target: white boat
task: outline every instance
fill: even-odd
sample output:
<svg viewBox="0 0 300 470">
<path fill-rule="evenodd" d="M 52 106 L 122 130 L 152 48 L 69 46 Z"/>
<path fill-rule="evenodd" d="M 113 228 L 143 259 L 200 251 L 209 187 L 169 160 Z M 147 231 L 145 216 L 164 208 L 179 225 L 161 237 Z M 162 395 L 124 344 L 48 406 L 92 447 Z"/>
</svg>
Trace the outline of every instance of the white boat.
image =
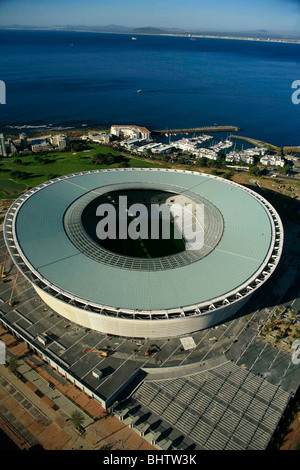
<svg viewBox="0 0 300 470">
<path fill-rule="evenodd" d="M 137 38 L 136 37 L 132 37 L 132 40 L 137 40 Z"/>
<path fill-rule="evenodd" d="M 140 90 L 137 90 L 137 93 L 141 93 L 142 92 L 141 88 Z"/>
</svg>

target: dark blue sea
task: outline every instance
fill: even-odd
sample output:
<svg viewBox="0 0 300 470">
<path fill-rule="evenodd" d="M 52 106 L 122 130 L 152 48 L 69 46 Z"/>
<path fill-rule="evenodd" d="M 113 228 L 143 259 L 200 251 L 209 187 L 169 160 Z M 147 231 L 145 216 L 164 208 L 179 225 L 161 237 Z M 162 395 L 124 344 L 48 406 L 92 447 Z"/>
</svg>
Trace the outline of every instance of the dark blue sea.
<svg viewBox="0 0 300 470">
<path fill-rule="evenodd" d="M 137 36 L 135 41 L 128 35 L 72 32 L 16 31 L 0 31 L 0 79 L 6 81 L 7 93 L 7 105 L 0 105 L 0 129 L 6 133 L 35 130 L 40 126 L 56 128 L 109 125 L 113 123 L 133 123 L 146 126 L 150 129 L 196 127 L 206 125 L 237 125 L 242 129 L 240 134 L 264 140 L 279 145 L 300 145 L 300 106 L 292 104 L 292 82 L 300 79 L 300 45 L 213 39 L 199 39 L 192 41 L 187 37 Z"/>
</svg>

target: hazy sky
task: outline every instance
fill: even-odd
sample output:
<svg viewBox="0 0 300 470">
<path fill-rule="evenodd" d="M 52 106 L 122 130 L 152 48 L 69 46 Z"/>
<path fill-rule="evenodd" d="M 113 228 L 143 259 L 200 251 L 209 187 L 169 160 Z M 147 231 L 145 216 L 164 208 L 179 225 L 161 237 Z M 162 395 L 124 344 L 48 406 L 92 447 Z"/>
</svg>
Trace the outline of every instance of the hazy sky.
<svg viewBox="0 0 300 470">
<path fill-rule="evenodd" d="M 160 26 L 209 30 L 235 31 L 261 29 L 290 31 L 298 29 L 300 32 L 300 0 L 160 0 L 23 0 L 0 0 L 0 25 L 16 24 L 45 26 L 52 25 L 99 25 L 116 24 L 136 27 L 141 26 Z"/>
</svg>

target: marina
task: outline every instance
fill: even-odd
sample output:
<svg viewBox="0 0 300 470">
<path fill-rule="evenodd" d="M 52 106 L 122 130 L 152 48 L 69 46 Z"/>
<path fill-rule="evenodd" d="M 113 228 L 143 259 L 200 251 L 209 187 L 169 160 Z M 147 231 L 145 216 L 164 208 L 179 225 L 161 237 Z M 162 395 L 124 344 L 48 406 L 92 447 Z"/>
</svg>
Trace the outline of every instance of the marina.
<svg viewBox="0 0 300 470">
<path fill-rule="evenodd" d="M 161 136 L 157 136 L 152 139 L 136 138 L 126 139 L 119 144 L 133 153 L 140 154 L 156 154 L 163 155 L 170 154 L 174 152 L 180 152 L 192 155 L 196 159 L 204 157 L 213 160 L 218 160 L 221 156 L 222 153 L 226 153 L 228 149 L 234 147 L 236 150 L 236 145 L 227 135 L 224 140 L 223 135 L 216 141 L 213 135 L 203 134 L 199 135 L 195 134 L 191 137 L 186 137 L 186 134 L 182 135 L 175 135 L 175 137 L 172 141 L 173 134 L 170 131 Z"/>
</svg>

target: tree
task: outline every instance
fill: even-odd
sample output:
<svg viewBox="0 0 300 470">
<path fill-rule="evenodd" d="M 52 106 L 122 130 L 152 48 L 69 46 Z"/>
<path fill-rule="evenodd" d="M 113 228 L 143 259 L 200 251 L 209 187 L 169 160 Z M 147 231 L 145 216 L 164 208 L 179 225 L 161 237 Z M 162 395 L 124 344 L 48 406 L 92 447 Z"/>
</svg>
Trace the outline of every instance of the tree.
<svg viewBox="0 0 300 470">
<path fill-rule="evenodd" d="M 126 161 L 122 161 L 119 165 L 120 168 L 129 168 L 130 166 L 128 162 Z"/>
<path fill-rule="evenodd" d="M 256 176 L 256 177 L 260 176 L 260 171 L 259 167 L 254 165 L 255 166 L 250 167 L 249 170 L 249 174 L 253 175 L 251 176 Z"/>
<path fill-rule="evenodd" d="M 171 157 L 167 154 L 163 154 L 165 155 L 161 155 L 160 160 L 165 161 L 163 162 L 168 162 L 170 158 Z"/>
<path fill-rule="evenodd" d="M 11 356 L 9 360 L 8 367 L 10 371 L 14 374 L 16 374 L 19 366 L 19 362 L 17 358 L 13 356 Z"/>
<path fill-rule="evenodd" d="M 223 176 L 224 179 L 231 180 L 231 179 L 234 175 L 235 173 L 231 171 L 224 173 Z"/>
<path fill-rule="evenodd" d="M 93 163 L 97 165 L 99 165 L 104 164 L 106 159 L 106 155 L 104 154 L 98 153 L 94 155 L 93 159 Z"/>
<path fill-rule="evenodd" d="M 280 172 L 281 173 L 285 175 L 289 173 L 290 169 L 289 164 L 286 164 L 284 167 L 279 170 Z"/>
<path fill-rule="evenodd" d="M 71 420 L 74 425 L 77 428 L 75 429 L 79 429 L 82 425 L 84 421 L 84 416 L 77 410 L 75 410 L 71 415 Z"/>
<path fill-rule="evenodd" d="M 70 146 L 71 150 L 78 152 L 77 151 L 89 150 L 93 148 L 87 143 L 81 140 L 75 140 L 71 142 Z"/>
<path fill-rule="evenodd" d="M 104 162 L 108 165 L 112 165 L 115 161 L 115 159 L 113 155 L 109 154 L 108 154 L 106 158 L 106 162 Z"/>
<path fill-rule="evenodd" d="M 198 159 L 198 162 L 199 166 L 203 167 L 207 167 L 207 158 L 203 157 L 202 157 Z"/>
<path fill-rule="evenodd" d="M 94 155 L 93 160 L 92 160 L 94 164 L 99 165 L 111 165 L 115 163 L 120 163 L 125 160 L 125 157 L 122 155 L 114 155 L 110 153 L 105 154 L 101 153 L 98 153 Z"/>
<path fill-rule="evenodd" d="M 14 171 L 10 173 L 10 175 L 14 180 L 14 178 L 19 179 L 25 179 L 29 177 L 30 175 L 29 173 L 20 171 Z"/>
</svg>

